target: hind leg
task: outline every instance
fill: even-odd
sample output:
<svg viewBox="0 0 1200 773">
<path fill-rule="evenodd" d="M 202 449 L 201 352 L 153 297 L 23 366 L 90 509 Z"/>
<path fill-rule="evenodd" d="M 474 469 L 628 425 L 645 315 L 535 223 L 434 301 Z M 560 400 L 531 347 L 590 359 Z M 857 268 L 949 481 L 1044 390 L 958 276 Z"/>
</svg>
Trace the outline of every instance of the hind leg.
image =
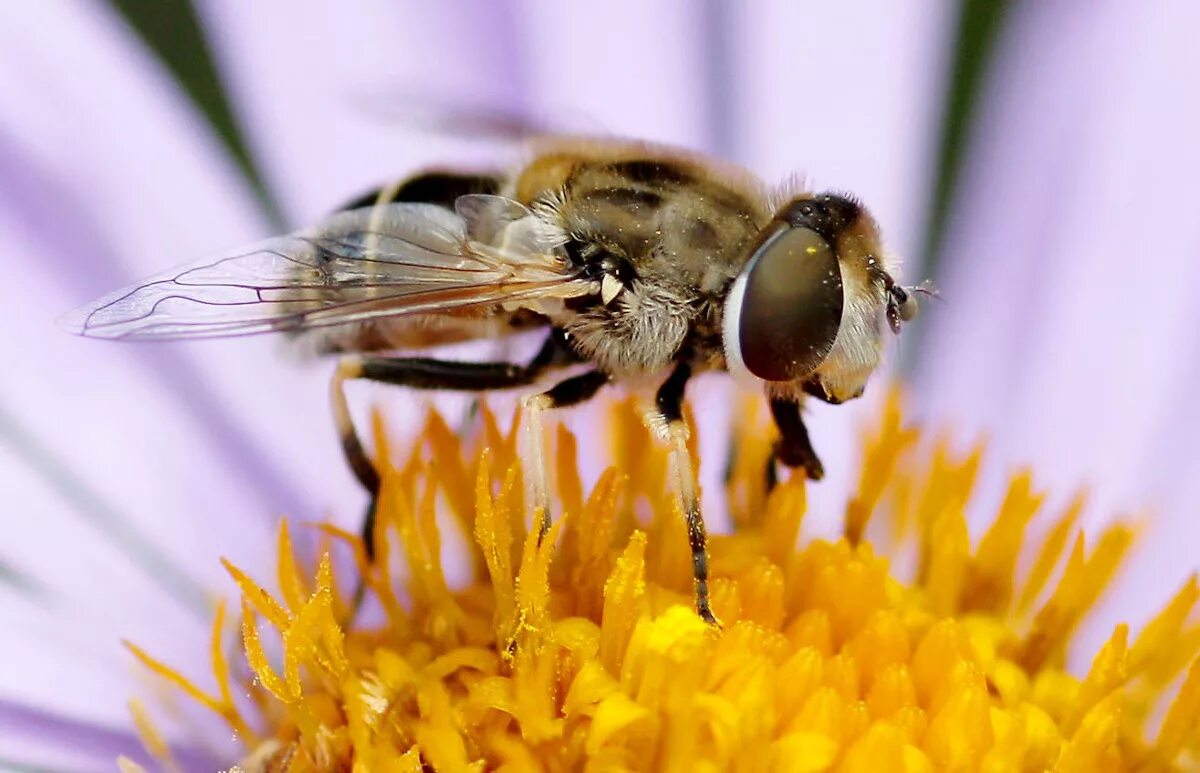
<svg viewBox="0 0 1200 773">
<path fill-rule="evenodd" d="M 344 454 L 353 473 L 370 497 L 362 529 L 363 542 L 369 559 L 375 555 L 374 534 L 375 506 L 381 482 L 379 474 L 361 442 L 350 414 L 344 388 L 347 380 L 360 379 L 420 389 L 478 391 L 514 388 L 532 384 L 548 369 L 571 361 L 573 355 L 566 349 L 561 333 L 553 331 L 540 351 L 528 364 L 455 362 L 423 358 L 401 358 L 345 356 L 340 360 L 331 384 L 331 403 Z"/>
</svg>

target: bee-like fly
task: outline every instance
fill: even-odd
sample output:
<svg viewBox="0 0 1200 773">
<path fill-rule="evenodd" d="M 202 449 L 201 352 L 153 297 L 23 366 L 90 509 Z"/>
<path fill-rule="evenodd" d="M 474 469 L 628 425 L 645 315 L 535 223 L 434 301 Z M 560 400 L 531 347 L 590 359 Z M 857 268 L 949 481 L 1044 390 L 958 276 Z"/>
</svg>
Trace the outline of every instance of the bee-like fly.
<svg viewBox="0 0 1200 773">
<path fill-rule="evenodd" d="M 917 314 L 916 289 L 896 284 L 874 220 L 857 200 L 836 193 L 771 193 L 748 173 L 672 149 L 625 142 L 564 140 L 544 143 L 513 174 L 428 172 L 372 193 L 311 228 L 173 270 L 110 295 L 72 314 L 65 323 L 80 335 L 123 340 L 174 339 L 285 331 L 309 338 L 316 351 L 340 357 L 334 380 L 334 410 L 350 465 L 373 499 L 381 482 L 351 423 L 342 386 L 347 379 L 362 379 L 424 389 L 481 391 L 531 387 L 568 365 L 584 369 L 526 398 L 529 473 L 545 533 L 549 510 L 539 419 L 541 411 L 582 403 L 612 381 L 654 391 L 646 423 L 670 448 L 693 557 L 696 610 L 711 622 L 705 536 L 681 412 L 685 385 L 698 372 L 723 369 L 760 380 L 781 434 L 774 458 L 818 480 L 824 474 L 800 413 L 807 396 L 837 404 L 859 396 L 881 359 L 885 329 L 896 332 Z M 543 347 L 529 362 L 456 362 L 394 353 L 458 341 L 497 337 L 533 327 L 547 331 Z M 373 531 L 369 516 L 363 535 L 370 552 Z"/>
</svg>

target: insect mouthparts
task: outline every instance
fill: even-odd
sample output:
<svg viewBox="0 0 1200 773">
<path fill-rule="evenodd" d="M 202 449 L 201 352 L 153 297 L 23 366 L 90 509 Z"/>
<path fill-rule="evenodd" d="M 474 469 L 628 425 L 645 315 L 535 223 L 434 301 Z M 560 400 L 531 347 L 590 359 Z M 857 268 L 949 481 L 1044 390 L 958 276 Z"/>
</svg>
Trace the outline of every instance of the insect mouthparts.
<svg viewBox="0 0 1200 773">
<path fill-rule="evenodd" d="M 624 284 L 617 277 L 610 273 L 605 273 L 601 281 L 601 300 L 604 305 L 608 305 L 624 288 Z"/>
</svg>

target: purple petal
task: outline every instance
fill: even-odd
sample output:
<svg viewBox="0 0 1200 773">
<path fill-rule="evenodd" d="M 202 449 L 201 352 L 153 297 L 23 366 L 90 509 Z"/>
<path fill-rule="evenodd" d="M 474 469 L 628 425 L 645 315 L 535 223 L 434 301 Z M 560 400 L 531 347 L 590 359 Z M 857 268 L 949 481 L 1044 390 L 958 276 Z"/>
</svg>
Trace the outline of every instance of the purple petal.
<svg viewBox="0 0 1200 773">
<path fill-rule="evenodd" d="M 285 510 L 300 518 L 316 517 L 326 505 L 348 500 L 352 512 L 361 502 L 343 471 L 327 419 L 325 373 L 306 375 L 273 356 L 274 342 L 163 348 L 108 346 L 70 337 L 54 328 L 53 318 L 80 302 L 176 261 L 252 236 L 259 229 L 250 197 L 205 125 L 128 30 L 99 4 L 63 3 L 3 7 L 0 12 L 0 220 L 7 281 L 0 290 L 0 322 L 14 334 L 0 339 L 7 374 L 0 385 L 0 484 L 8 494 L 0 563 L 17 571 L 54 602 L 25 612 L 26 624 L 6 626 L 0 647 L 35 658 L 59 645 L 111 653 L 123 634 L 159 652 L 187 653 L 202 662 L 208 611 L 189 609 L 169 589 L 185 585 L 191 598 L 222 586 L 221 553 L 250 568 L 270 555 L 271 517 Z M 126 718 L 81 685 L 81 701 L 68 702 L 51 677 L 52 657 L 32 668 L 0 675 L 0 697 L 48 707 L 70 702 L 67 712 L 120 726 Z M 110 668 L 97 678 L 130 672 L 131 660 L 116 653 L 125 670 Z M 41 47 L 39 32 L 54 29 L 57 46 Z"/>
<path fill-rule="evenodd" d="M 1180 73 L 1195 71 L 1195 45 L 1189 32 L 1200 20 L 1200 9 L 1188 4 L 1110 4 L 1083 15 L 1056 3 L 1019 5 L 999 52 L 945 247 L 944 304 L 925 317 L 931 336 L 918 392 L 927 411 L 970 431 L 985 429 L 992 438 L 992 469 L 1001 471 L 1018 462 L 1032 463 L 1040 483 L 1062 493 L 1084 481 L 1095 489 L 1093 521 L 1154 506 L 1153 533 L 1144 549 L 1155 556 L 1155 571 L 1131 574 L 1121 589 L 1128 609 L 1148 610 L 1147 599 L 1159 600 L 1196 562 L 1195 552 L 1169 548 L 1165 534 L 1177 545 L 1194 544 L 1200 530 L 1195 517 L 1200 491 L 1183 485 L 1194 472 L 1194 433 L 1200 422 L 1200 405 L 1191 395 L 1199 349 L 1193 299 L 1200 276 L 1200 238 L 1195 235 L 1195 181 L 1200 173 L 1200 94 L 1180 86 Z M 987 487 L 994 500 L 1001 483 L 995 474 Z M 1112 615 L 1100 625 L 1111 630 Z"/>
<path fill-rule="evenodd" d="M 248 132 L 252 148 L 263 160 L 267 176 L 298 223 L 311 221 L 364 191 L 412 172 L 418 165 L 462 165 L 462 150 L 453 143 L 412 132 L 413 127 L 388 117 L 403 109 L 406 96 L 504 107 L 519 98 L 515 58 L 504 42 L 510 38 L 507 3 L 480 2 L 434 6 L 378 0 L 356 3 L 352 10 L 333 4 L 298 4 L 285 15 L 264 5 L 226 0 L 213 0 L 200 8 L 218 58 Z"/>
<path fill-rule="evenodd" d="M 837 3 L 795 3 L 779 1 L 749 4 L 728 15 L 734 49 L 732 71 L 725 74 L 732 112 L 735 117 L 736 156 L 773 183 L 801 175 L 812 189 L 847 191 L 861 198 L 880 222 L 888 249 L 901 257 L 915 253 L 925 220 L 927 200 L 944 83 L 947 46 L 958 5 L 945 1 L 873 5 L 869 13 Z"/>
<path fill-rule="evenodd" d="M 708 135 L 703 32 L 703 6 L 678 0 L 655 3 L 626 2 L 580 3 L 529 2 L 515 3 L 517 32 L 523 58 L 527 105 L 535 115 L 559 115 L 568 127 L 587 126 L 594 133 L 672 143 L 699 148 L 705 144 Z"/>
<path fill-rule="evenodd" d="M 124 755 L 152 770 L 155 766 L 142 750 L 139 740 L 131 733 L 114 730 L 100 725 L 68 719 L 61 716 L 0 700 L 0 765 L 52 770 L 68 770 L 78 773 L 109 773 L 115 769 L 117 756 Z M 172 750 L 184 771 L 210 771 L 223 768 L 230 762 L 205 750 L 191 748 Z"/>
<path fill-rule="evenodd" d="M 202 663 L 207 635 L 177 610 L 158 610 L 157 625 L 148 625 L 143 610 L 124 608 L 101 610 L 81 606 L 73 601 L 46 597 L 14 597 L 8 589 L 0 590 L 0 615 L 5 621 L 5 635 L 0 641 L 0 655 L 6 665 L 0 683 L 3 693 L 0 705 L 10 705 L 72 721 L 123 731 L 130 727 L 127 706 L 129 699 L 140 693 L 152 698 L 172 689 L 140 665 L 119 644 L 121 634 L 133 636 L 151 652 L 175 664 L 182 661 L 182 671 L 199 685 L 210 688 L 213 678 Z M 178 729 L 163 728 L 180 738 Z"/>
</svg>

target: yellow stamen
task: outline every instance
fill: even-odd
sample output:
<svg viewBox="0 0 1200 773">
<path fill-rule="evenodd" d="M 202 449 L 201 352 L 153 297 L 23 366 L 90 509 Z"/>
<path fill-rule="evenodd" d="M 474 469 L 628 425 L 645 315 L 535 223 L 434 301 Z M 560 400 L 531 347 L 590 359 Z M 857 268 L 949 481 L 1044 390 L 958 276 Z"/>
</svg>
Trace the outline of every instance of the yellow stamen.
<svg viewBox="0 0 1200 773">
<path fill-rule="evenodd" d="M 1153 754 L 1154 758 L 1159 765 L 1165 765 L 1176 758 L 1187 745 L 1195 746 L 1200 740 L 1200 723 L 1196 722 L 1200 714 L 1200 659 L 1196 659 L 1192 663 L 1187 676 L 1161 727 Z"/>
<path fill-rule="evenodd" d="M 242 638 L 248 664 L 257 677 L 261 685 L 277 699 L 285 703 L 295 702 L 299 696 L 292 693 L 285 682 L 278 677 L 270 664 L 263 647 L 255 619 L 254 611 L 247 600 L 243 599 L 242 612 Z"/>
<path fill-rule="evenodd" d="M 576 467 L 577 441 L 560 426 L 553 457 L 556 524 L 542 540 L 527 509 L 515 426 L 504 432 L 485 406 L 478 443 L 460 442 L 440 417 L 431 413 L 411 457 L 396 467 L 376 414 L 377 461 L 383 483 L 376 527 L 377 562 L 369 566 L 357 536 L 320 523 L 325 542 L 350 546 L 356 570 L 384 610 L 382 620 L 348 625 L 350 578 L 339 575 L 326 548 L 315 562 L 297 556 L 285 522 L 275 549 L 278 599 L 236 566 L 226 565 L 241 596 L 242 668 L 232 668 L 220 645 L 225 610 L 218 606 L 211 647 L 216 697 L 130 644 L 136 659 L 227 721 L 246 747 L 245 770 L 580 769 L 925 771 L 942 770 L 1170 770 L 1195 766 L 1200 745 L 1200 625 L 1193 617 L 1200 590 L 1193 576 L 1139 634 L 1119 625 L 1080 680 L 1063 670 L 1064 653 L 1076 629 L 1111 581 L 1135 533 L 1124 523 L 1105 528 L 1091 546 L 1077 529 L 1084 501 L 1079 496 L 1046 528 L 1039 526 L 1040 494 L 1029 471 L 1014 477 L 997 516 L 973 546 L 965 516 L 983 447 L 958 456 L 941 440 L 922 463 L 916 430 L 904 425 L 894 396 L 866 447 L 858 488 L 848 504 L 843 538 L 797 546 L 806 506 L 805 480 L 795 474 L 767 492 L 763 474 L 774 436 L 762 426 L 741 426 L 728 491 L 736 532 L 711 538 L 712 603 L 725 626 L 709 627 L 692 610 L 690 557 L 663 450 L 652 442 L 632 402 L 619 403 L 610 416 L 616 464 L 586 492 Z M 475 574 L 462 588 L 447 582 L 438 507 L 471 547 L 461 559 Z M 891 516 L 892 550 L 917 549 L 914 577 L 899 577 L 867 536 L 871 520 Z M 1182 686 L 1171 702 L 1163 691 L 1186 668 Z M 251 699 L 245 717 L 232 703 L 236 691 Z M 1026 551 L 1033 555 L 1028 573 L 1016 569 Z M 161 738 L 150 733 L 145 744 L 161 751 Z"/>
<path fill-rule="evenodd" d="M 161 767 L 169 773 L 176 773 L 181 770 L 170 749 L 168 744 L 158 730 L 141 702 L 132 699 L 129 703 L 129 710 L 142 745 L 158 762 Z M 135 763 L 127 762 L 134 769 L 141 769 Z"/>
<path fill-rule="evenodd" d="M 1037 554 L 1034 564 L 1025 582 L 1017 607 L 1018 613 L 1024 613 L 1043 590 L 1055 565 L 1056 565 L 1085 505 L 1086 500 L 1083 494 L 1077 494 L 1049 532 Z"/>
<path fill-rule="evenodd" d="M 280 525 L 277 547 L 277 555 L 278 579 L 280 590 L 288 610 L 294 615 L 303 604 L 303 600 L 307 593 L 304 581 L 300 574 L 297 564 L 286 519 Z"/>
<path fill-rule="evenodd" d="M 277 628 L 281 629 L 286 627 L 291 616 L 288 611 L 247 575 L 235 566 L 223 559 L 222 564 L 234 580 L 241 592 L 243 600 L 269 621 Z"/>
<path fill-rule="evenodd" d="M 1032 491 L 1032 472 L 1024 471 L 1013 479 L 997 518 L 981 541 L 969 566 L 964 593 L 964 609 L 1001 612 L 1007 609 L 1013 589 L 1014 571 L 1024 536 L 1025 528 L 1038 510 L 1045 496 Z"/>
<path fill-rule="evenodd" d="M 868 441 L 856 496 L 851 499 L 847 506 L 845 532 L 846 538 L 852 543 L 857 543 L 862 537 L 869 519 L 885 493 L 885 487 L 904 452 L 916 442 L 919 433 L 914 429 L 902 427 L 901 398 L 899 390 L 891 392 L 885 405 L 883 417 L 875 437 Z"/>
<path fill-rule="evenodd" d="M 134 656 L 140 662 L 151 671 L 183 691 L 188 697 L 212 711 L 223 716 L 224 707 L 221 701 L 208 695 L 175 670 L 155 659 L 133 644 L 127 641 L 123 644 Z"/>
<path fill-rule="evenodd" d="M 1183 631 L 1189 615 L 1200 598 L 1200 586 L 1197 582 L 1197 574 L 1192 574 L 1178 592 L 1156 617 L 1148 623 L 1134 643 L 1129 658 L 1131 671 L 1137 673 L 1145 671 L 1154 684 L 1161 686 L 1175 675 L 1177 669 L 1170 667 L 1163 669 L 1161 665 L 1170 662 L 1169 654 L 1180 649 L 1181 640 L 1186 641 L 1188 637 Z"/>
</svg>

